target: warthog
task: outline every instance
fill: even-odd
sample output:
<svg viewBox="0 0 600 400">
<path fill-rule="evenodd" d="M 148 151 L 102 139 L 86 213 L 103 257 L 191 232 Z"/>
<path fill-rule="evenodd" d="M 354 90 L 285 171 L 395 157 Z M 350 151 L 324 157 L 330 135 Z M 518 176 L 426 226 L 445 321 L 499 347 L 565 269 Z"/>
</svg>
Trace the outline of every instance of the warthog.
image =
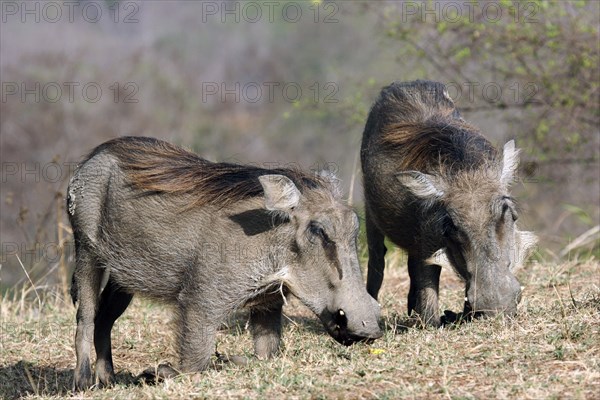
<svg viewBox="0 0 600 400">
<path fill-rule="evenodd" d="M 367 290 L 376 299 L 383 280 L 385 247 L 384 236 L 407 251 L 410 288 L 408 299 L 409 313 L 416 313 L 424 324 L 439 326 L 441 322 L 438 307 L 438 292 L 441 267 L 433 256 L 444 252 L 450 264 L 466 283 L 465 315 L 504 313 L 510 316 L 514 315 L 521 296 L 521 287 L 513 273 L 524 261 L 534 247 L 537 239 L 533 233 L 516 230 L 517 206 L 508 189 L 518 165 L 518 153 L 512 140 L 505 144 L 501 159 L 493 146 L 477 130 L 462 119 L 442 83 L 417 81 L 408 83 L 394 83 L 383 89 L 371 109 L 364 132 L 361 151 L 366 207 L 366 224 L 369 252 Z"/>
<path fill-rule="evenodd" d="M 271 357 L 279 350 L 281 332 L 282 306 L 288 293 L 296 296 L 319 317 L 330 335 L 344 345 L 380 337 L 382 333 L 378 324 L 380 306 L 365 290 L 357 255 L 356 239 L 359 228 L 357 215 L 339 200 L 330 178 L 291 169 L 269 169 L 225 163 L 213 163 L 181 148 L 152 138 L 124 137 L 104 143 L 92 151 L 78 168 L 69 184 L 67 206 L 76 246 L 76 264 L 71 292 L 74 302 L 78 302 L 76 340 L 77 361 L 73 385 L 80 390 L 94 384 L 90 362 L 91 336 L 96 352 L 95 381 L 108 386 L 114 379 L 110 334 L 114 322 L 126 309 L 135 293 L 172 304 L 176 311 L 176 332 L 181 371 L 200 371 L 207 367 L 215 348 L 215 332 L 231 312 L 242 307 L 250 308 L 249 326 L 253 335 L 255 355 L 259 358 Z"/>
</svg>

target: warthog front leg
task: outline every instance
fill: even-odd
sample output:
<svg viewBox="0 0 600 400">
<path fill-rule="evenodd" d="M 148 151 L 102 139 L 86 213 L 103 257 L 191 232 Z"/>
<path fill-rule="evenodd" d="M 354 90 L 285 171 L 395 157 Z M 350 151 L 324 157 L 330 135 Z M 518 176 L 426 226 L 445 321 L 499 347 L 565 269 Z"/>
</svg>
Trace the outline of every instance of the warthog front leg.
<svg viewBox="0 0 600 400">
<path fill-rule="evenodd" d="M 367 283 L 367 291 L 373 298 L 377 299 L 379 291 L 381 287 L 384 275 L 386 248 L 384 242 L 384 236 L 376 226 L 373 221 L 369 216 L 369 212 L 367 209 L 366 214 L 366 228 L 368 243 L 369 258 L 368 262 Z"/>
<path fill-rule="evenodd" d="M 205 370 L 209 365 L 212 356 L 215 352 L 216 334 L 217 328 L 222 321 L 216 317 L 213 317 L 199 306 L 190 304 L 180 308 L 180 324 L 175 328 L 181 331 L 178 334 L 178 349 L 180 360 L 180 367 L 183 372 L 197 372 Z"/>
<path fill-rule="evenodd" d="M 254 352 L 256 357 L 260 359 L 266 359 L 276 355 L 279 349 L 281 339 L 282 327 L 282 304 L 278 304 L 274 307 L 266 310 L 258 308 L 251 310 L 250 317 L 250 328 L 254 341 Z"/>
<path fill-rule="evenodd" d="M 114 322 L 119 318 L 129 305 L 133 295 L 120 290 L 110 278 L 102 293 L 99 307 L 95 321 L 94 340 L 97 355 L 96 368 L 95 372 L 96 376 L 96 381 L 108 386 L 114 383 L 114 376 L 111 345 L 111 332 Z"/>
<path fill-rule="evenodd" d="M 417 314 L 423 324 L 437 327 L 441 324 L 438 306 L 439 281 L 441 270 L 441 266 L 437 265 L 428 265 L 419 259 L 409 255 L 408 265 L 410 280 L 410 289 L 408 299 L 408 312 Z"/>
<path fill-rule="evenodd" d="M 85 253 L 80 251 L 77 255 L 77 264 L 73 279 L 73 283 L 77 298 L 78 304 L 78 308 L 76 316 L 77 324 L 75 340 L 75 344 L 77 360 L 74 372 L 74 389 L 79 390 L 83 390 L 92 386 L 94 382 L 93 379 L 90 358 L 91 351 L 94 335 L 94 322 L 98 305 L 98 300 L 103 270 L 96 267 Z"/>
</svg>

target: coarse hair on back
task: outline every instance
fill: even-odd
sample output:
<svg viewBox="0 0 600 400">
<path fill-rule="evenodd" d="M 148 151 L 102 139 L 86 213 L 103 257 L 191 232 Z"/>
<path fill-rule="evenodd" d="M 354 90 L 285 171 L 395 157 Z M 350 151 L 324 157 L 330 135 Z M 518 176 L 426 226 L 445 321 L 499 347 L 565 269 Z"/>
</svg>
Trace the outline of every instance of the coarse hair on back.
<svg viewBox="0 0 600 400">
<path fill-rule="evenodd" d="M 379 121 L 377 139 L 382 148 L 394 152 L 398 157 L 401 169 L 452 175 L 461 170 L 474 170 L 493 164 L 497 156 L 497 151 L 478 129 L 463 120 L 443 84 L 437 82 L 419 80 L 412 82 L 395 82 L 383 89 L 371 112 Z"/>
<path fill-rule="evenodd" d="M 187 208 L 211 205 L 227 206 L 239 201 L 263 195 L 263 189 L 258 177 L 263 175 L 274 174 L 284 175 L 293 181 L 301 193 L 316 188 L 331 190 L 330 182 L 318 175 L 291 168 L 275 168 L 271 169 L 232 163 L 215 163 L 202 158 L 196 154 L 168 142 L 148 137 L 123 136 L 104 143 L 92 151 L 86 158 L 87 160 L 102 152 L 107 152 L 117 159 L 119 167 L 123 170 L 130 185 L 144 194 L 157 194 L 190 195 L 192 202 Z"/>
<path fill-rule="evenodd" d="M 380 140 L 382 146 L 400 154 L 401 158 L 400 168 L 406 170 L 416 170 L 424 172 L 438 172 L 453 174 L 459 171 L 478 169 L 494 162 L 497 156 L 497 151 L 487 139 L 474 127 L 461 120 L 445 117 L 436 117 L 420 123 L 397 123 L 384 127 Z"/>
</svg>

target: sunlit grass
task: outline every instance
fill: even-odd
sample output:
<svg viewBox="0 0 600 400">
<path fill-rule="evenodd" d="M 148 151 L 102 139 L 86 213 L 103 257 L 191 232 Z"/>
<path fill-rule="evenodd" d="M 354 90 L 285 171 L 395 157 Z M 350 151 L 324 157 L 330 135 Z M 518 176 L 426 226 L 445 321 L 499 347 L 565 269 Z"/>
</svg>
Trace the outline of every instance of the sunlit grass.
<svg viewBox="0 0 600 400">
<path fill-rule="evenodd" d="M 423 330 L 405 327 L 408 280 L 404 265 L 388 268 L 382 294 L 384 337 L 374 343 L 342 347 L 327 336 L 314 316 L 294 300 L 285 309 L 284 345 L 279 357 L 268 361 L 252 361 L 246 366 L 227 365 L 198 374 L 184 375 L 155 386 L 134 385 L 134 377 L 146 368 L 167 361 L 176 362 L 170 325 L 171 315 L 168 308 L 137 298 L 115 327 L 113 345 L 118 384 L 113 388 L 91 390 L 75 396 L 89 398 L 188 398 L 192 397 L 231 398 L 437 398 L 594 398 L 600 391 L 600 270 L 597 260 L 553 265 L 532 264 L 518 275 L 525 288 L 517 319 L 511 321 L 503 319 L 481 320 L 455 327 Z M 24 396 L 54 398 L 71 396 L 71 383 L 75 357 L 73 345 L 75 310 L 71 304 L 49 290 L 42 294 L 42 307 L 25 292 L 13 292 L 4 296 L 1 307 L 2 322 L 0 380 L 0 398 Z M 251 337 L 245 328 L 246 318 L 243 312 L 231 319 L 219 334 L 217 348 L 222 353 L 250 356 L 252 351 Z M 440 308 L 457 310 L 462 304 L 463 291 L 461 283 L 449 271 L 443 271 Z"/>
</svg>

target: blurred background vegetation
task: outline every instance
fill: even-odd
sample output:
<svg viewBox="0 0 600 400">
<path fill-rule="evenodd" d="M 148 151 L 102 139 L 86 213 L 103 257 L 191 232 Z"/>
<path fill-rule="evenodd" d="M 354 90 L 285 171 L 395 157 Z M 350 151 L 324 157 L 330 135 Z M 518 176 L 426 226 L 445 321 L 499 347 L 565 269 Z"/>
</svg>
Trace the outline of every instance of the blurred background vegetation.
<svg viewBox="0 0 600 400">
<path fill-rule="evenodd" d="M 581 254 L 599 256 L 600 152 L 599 32 L 600 2 L 592 1 L 394 1 L 198 2 L 176 1 L 80 1 L 68 8 L 58 1 L 60 16 L 44 2 L 3 2 L 0 32 L 0 70 L 2 85 L 0 117 L 2 176 L 0 232 L 2 245 L 0 283 L 4 288 L 29 279 L 50 284 L 67 273 L 72 255 L 69 228 L 64 211 L 64 191 L 74 165 L 88 150 L 108 139 L 123 135 L 143 135 L 163 138 L 189 147 L 211 160 L 247 162 L 269 166 L 295 164 L 307 169 L 335 169 L 358 210 L 362 209 L 361 179 L 357 156 L 368 109 L 381 88 L 395 80 L 429 79 L 444 82 L 466 119 L 476 124 L 497 147 L 513 137 L 523 150 L 519 184 L 513 188 L 523 210 L 521 227 L 536 230 L 541 239 L 540 256 L 545 261 Z"/>
</svg>

